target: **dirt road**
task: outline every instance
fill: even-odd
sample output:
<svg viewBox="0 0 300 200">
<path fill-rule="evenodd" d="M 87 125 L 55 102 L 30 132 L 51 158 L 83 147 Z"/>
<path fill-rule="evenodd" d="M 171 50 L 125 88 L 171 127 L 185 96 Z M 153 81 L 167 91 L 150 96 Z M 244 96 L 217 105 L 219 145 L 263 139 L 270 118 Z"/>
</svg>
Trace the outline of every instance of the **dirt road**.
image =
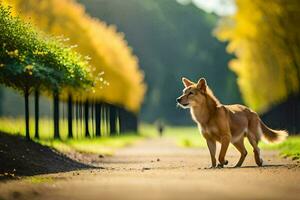
<svg viewBox="0 0 300 200">
<path fill-rule="evenodd" d="M 277 156 L 279 152 L 265 151 L 262 153 L 265 163 L 265 167 L 257 168 L 250 152 L 242 168 L 231 168 L 238 159 L 238 154 L 232 147 L 228 153 L 229 167 L 222 169 L 206 169 L 210 164 L 210 159 L 207 149 L 187 149 L 177 147 L 171 140 L 165 139 L 154 139 L 141 142 L 131 147 L 119 150 L 115 156 L 111 157 L 105 157 L 92 155 L 76 159 L 91 163 L 101 168 L 94 169 L 52 174 L 37 176 L 16 181 L 0 182 L 0 200 L 7 199 L 53 199 L 57 200 L 64 199 L 101 199 L 106 200 L 117 199 L 128 200 L 155 199 L 167 199 L 171 200 L 184 199 L 294 199 L 300 199 L 300 168 L 294 163 L 286 159 L 282 159 Z"/>
</svg>

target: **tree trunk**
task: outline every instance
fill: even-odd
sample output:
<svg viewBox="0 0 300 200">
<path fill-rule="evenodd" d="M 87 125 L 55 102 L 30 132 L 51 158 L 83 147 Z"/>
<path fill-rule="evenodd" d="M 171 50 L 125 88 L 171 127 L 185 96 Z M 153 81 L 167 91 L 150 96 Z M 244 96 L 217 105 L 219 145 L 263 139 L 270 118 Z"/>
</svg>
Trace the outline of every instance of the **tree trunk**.
<svg viewBox="0 0 300 200">
<path fill-rule="evenodd" d="M 84 106 L 85 122 L 85 135 L 86 137 L 90 137 L 89 128 L 89 100 L 86 100 Z"/>
<path fill-rule="evenodd" d="M 2 114 L 3 111 L 3 107 L 1 98 L 2 100 L 3 96 L 3 91 L 0 87 L 0 117 L 1 117 L 3 113 Z"/>
<path fill-rule="evenodd" d="M 95 106 L 95 102 L 92 102 L 91 107 L 91 116 L 92 130 L 92 135 L 94 136 L 95 135 L 95 131 L 94 126 L 95 126 L 94 119 L 95 121 L 94 116 L 95 110 L 94 112 Z"/>
<path fill-rule="evenodd" d="M 40 97 L 39 89 L 36 89 L 35 92 L 35 138 L 39 139 L 40 138 L 39 133 L 39 95 Z"/>
<path fill-rule="evenodd" d="M 25 127 L 26 131 L 25 133 L 26 135 L 26 139 L 29 140 L 30 140 L 29 124 L 29 90 L 26 88 L 24 92 L 25 104 L 25 125 L 26 129 Z"/>
<path fill-rule="evenodd" d="M 101 135 L 101 104 L 98 102 L 96 102 L 95 107 L 95 119 L 96 121 L 95 120 L 96 129 L 95 127 L 96 131 L 96 137 L 100 137 Z"/>
<path fill-rule="evenodd" d="M 80 124 L 79 122 L 80 128 L 80 135 L 82 138 L 83 132 L 83 109 L 82 102 L 79 102 L 79 120 Z"/>
<path fill-rule="evenodd" d="M 54 138 L 56 139 L 60 138 L 59 129 L 59 94 L 56 92 L 54 92 L 53 97 L 53 105 L 54 111 L 53 109 L 54 115 L 53 114 L 54 123 Z"/>
<path fill-rule="evenodd" d="M 76 117 L 76 137 L 78 138 L 80 135 L 80 127 L 79 120 L 80 122 L 79 117 L 79 112 L 80 114 L 79 107 L 79 100 L 77 100 L 75 105 L 75 109 L 76 115 L 75 113 Z"/>
<path fill-rule="evenodd" d="M 72 96 L 70 93 L 68 96 L 68 138 L 73 138 L 73 103 Z"/>
<path fill-rule="evenodd" d="M 116 135 L 116 107 L 112 105 L 109 105 L 109 121 L 110 131 L 110 135 Z"/>
<path fill-rule="evenodd" d="M 120 131 L 121 133 L 132 132 L 137 133 L 138 131 L 138 120 L 137 115 L 122 108 L 119 109 L 119 113 Z"/>
<path fill-rule="evenodd" d="M 105 120 L 106 133 L 108 136 L 109 132 L 109 122 L 110 124 L 109 119 L 109 108 L 108 104 L 105 103 L 104 106 Z"/>
</svg>

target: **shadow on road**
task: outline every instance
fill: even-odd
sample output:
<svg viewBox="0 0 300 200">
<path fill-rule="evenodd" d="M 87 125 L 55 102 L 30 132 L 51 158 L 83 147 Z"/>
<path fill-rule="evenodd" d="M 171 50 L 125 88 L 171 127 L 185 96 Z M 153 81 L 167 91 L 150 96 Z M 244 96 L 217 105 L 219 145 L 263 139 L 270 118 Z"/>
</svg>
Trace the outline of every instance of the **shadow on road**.
<svg viewBox="0 0 300 200">
<path fill-rule="evenodd" d="M 260 169 L 275 168 L 283 167 L 287 167 L 289 165 L 287 164 L 266 164 L 268 165 L 264 165 L 260 167 L 254 165 L 252 166 L 248 166 L 236 167 L 232 166 L 220 168 L 205 168 L 202 170 L 206 170 L 223 169 L 221 170 L 225 169 L 229 170 L 238 169 L 256 169 L 254 168 Z"/>
</svg>

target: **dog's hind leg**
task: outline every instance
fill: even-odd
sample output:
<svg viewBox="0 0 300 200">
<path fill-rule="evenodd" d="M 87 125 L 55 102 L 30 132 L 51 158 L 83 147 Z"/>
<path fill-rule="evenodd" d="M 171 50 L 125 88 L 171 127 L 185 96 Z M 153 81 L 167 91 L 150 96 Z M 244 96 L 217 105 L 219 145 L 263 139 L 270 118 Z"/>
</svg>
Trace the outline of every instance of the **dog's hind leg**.
<svg viewBox="0 0 300 200">
<path fill-rule="evenodd" d="M 259 123 L 258 123 L 259 121 L 255 119 L 254 119 L 250 122 L 249 127 L 249 133 L 248 131 L 247 137 L 250 143 L 253 148 L 254 155 L 255 157 L 255 161 L 258 166 L 262 166 L 263 162 L 263 161 L 260 155 L 260 150 L 258 146 L 259 138 L 261 133 L 261 129 Z"/>
<path fill-rule="evenodd" d="M 241 154 L 240 158 L 238 162 L 235 166 L 236 167 L 241 167 L 247 155 L 247 153 L 246 149 L 244 145 L 244 138 L 243 136 L 240 140 L 232 144 L 236 147 L 236 148 Z"/>
<path fill-rule="evenodd" d="M 248 139 L 250 143 L 253 148 L 254 155 L 255 157 L 255 161 L 258 166 L 262 166 L 263 162 L 262 158 L 260 156 L 260 150 L 258 146 L 257 141 L 250 136 L 248 136 Z"/>
</svg>

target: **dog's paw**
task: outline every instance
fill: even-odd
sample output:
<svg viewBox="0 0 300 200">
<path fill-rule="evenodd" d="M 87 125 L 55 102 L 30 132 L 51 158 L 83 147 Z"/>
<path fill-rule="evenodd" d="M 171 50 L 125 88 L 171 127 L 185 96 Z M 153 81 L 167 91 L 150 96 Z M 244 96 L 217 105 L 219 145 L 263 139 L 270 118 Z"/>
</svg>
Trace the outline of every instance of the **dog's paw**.
<svg viewBox="0 0 300 200">
<path fill-rule="evenodd" d="M 257 165 L 260 167 L 264 166 L 263 165 L 263 160 L 260 158 L 259 162 L 257 162 Z"/>
<path fill-rule="evenodd" d="M 217 165 L 217 168 L 220 168 L 218 169 L 223 168 L 223 164 L 218 163 L 220 164 Z"/>
<path fill-rule="evenodd" d="M 217 165 L 220 165 L 223 167 L 223 166 L 228 164 L 228 160 L 223 160 L 225 161 L 218 161 L 221 162 Z M 217 167 L 218 167 L 219 166 L 217 166 Z"/>
</svg>

